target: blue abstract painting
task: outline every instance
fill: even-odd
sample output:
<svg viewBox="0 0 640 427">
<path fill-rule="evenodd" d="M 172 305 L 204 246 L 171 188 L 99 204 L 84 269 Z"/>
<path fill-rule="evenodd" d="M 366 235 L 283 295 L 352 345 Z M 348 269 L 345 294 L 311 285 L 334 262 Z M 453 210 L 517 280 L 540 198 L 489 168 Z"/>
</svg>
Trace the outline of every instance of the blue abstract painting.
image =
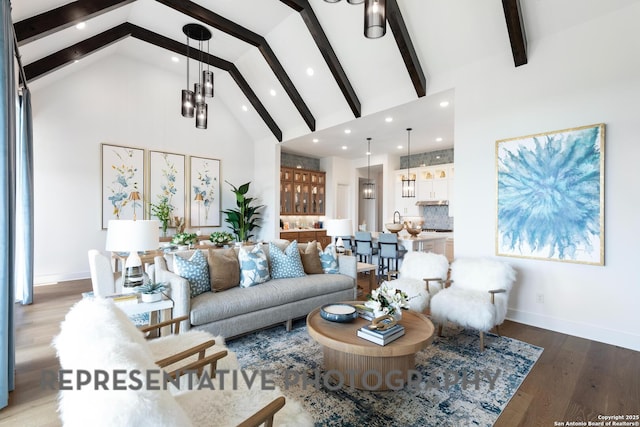
<svg viewBox="0 0 640 427">
<path fill-rule="evenodd" d="M 497 171 L 497 230 L 496 255 L 523 257 L 600 265 L 604 264 L 604 124 L 594 125 L 496 141 Z"/>
</svg>

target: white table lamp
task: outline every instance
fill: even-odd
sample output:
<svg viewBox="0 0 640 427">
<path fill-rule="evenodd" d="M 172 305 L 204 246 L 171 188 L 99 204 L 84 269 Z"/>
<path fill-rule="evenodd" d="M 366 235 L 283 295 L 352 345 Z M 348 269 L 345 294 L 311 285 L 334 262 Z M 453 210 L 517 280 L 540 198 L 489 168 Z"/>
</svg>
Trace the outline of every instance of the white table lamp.
<svg viewBox="0 0 640 427">
<path fill-rule="evenodd" d="M 135 287 L 143 284 L 146 275 L 143 270 L 141 260 L 138 254 L 139 251 L 145 251 L 159 248 L 159 232 L 160 222 L 157 220 L 110 220 L 108 226 L 106 244 L 106 250 L 114 252 L 128 252 L 129 254 L 126 260 L 123 273 L 124 278 L 123 287 Z"/>
<path fill-rule="evenodd" d="M 326 221 L 326 225 L 327 235 L 334 237 L 336 240 L 336 248 L 342 248 L 342 251 L 344 251 L 344 243 L 342 240 L 342 236 L 351 236 L 353 228 L 351 219 L 330 219 Z"/>
</svg>

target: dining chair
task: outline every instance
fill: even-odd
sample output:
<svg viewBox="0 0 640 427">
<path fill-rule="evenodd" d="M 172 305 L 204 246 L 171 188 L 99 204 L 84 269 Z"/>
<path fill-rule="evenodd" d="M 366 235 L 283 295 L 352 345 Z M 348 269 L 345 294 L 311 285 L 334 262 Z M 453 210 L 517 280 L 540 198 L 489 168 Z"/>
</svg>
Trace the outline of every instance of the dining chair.
<svg viewBox="0 0 640 427">
<path fill-rule="evenodd" d="M 372 236 L 371 232 L 359 231 L 355 233 L 354 245 L 355 247 L 355 254 L 360 262 L 365 262 L 371 264 L 373 263 L 373 256 L 378 254 L 378 247 L 373 244 Z"/>
<path fill-rule="evenodd" d="M 382 280 L 384 276 L 387 272 L 390 272 L 392 277 L 397 278 L 397 273 L 399 265 L 399 262 L 407 252 L 406 248 L 399 243 L 397 234 L 393 233 L 380 233 L 378 237 L 378 281 Z"/>
</svg>

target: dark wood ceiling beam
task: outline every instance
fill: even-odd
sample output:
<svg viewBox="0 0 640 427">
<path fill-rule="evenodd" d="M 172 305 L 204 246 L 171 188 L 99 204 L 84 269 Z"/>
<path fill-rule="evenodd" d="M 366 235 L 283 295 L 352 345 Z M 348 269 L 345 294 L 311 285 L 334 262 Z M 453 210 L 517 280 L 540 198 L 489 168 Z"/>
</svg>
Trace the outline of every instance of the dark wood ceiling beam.
<svg viewBox="0 0 640 427">
<path fill-rule="evenodd" d="M 35 80 L 61 68 L 66 65 L 71 64 L 87 55 L 104 48 L 130 35 L 132 30 L 130 24 L 124 23 L 92 37 L 61 50 L 24 66 L 25 74 L 28 82 Z"/>
<path fill-rule="evenodd" d="M 254 46 L 258 48 L 261 53 L 297 109 L 308 126 L 311 131 L 315 131 L 315 119 L 313 115 L 276 56 L 265 39 L 260 35 L 249 30 L 195 3 L 188 0 L 155 0 L 160 3 L 206 24 Z"/>
<path fill-rule="evenodd" d="M 81 22 L 134 2 L 136 0 L 84 0 L 73 2 L 15 23 L 14 26 L 19 45 L 34 41 L 60 30 L 64 29 Z"/>
<path fill-rule="evenodd" d="M 201 59 L 212 66 L 228 72 L 280 143 L 282 139 L 282 132 L 259 99 L 233 63 L 193 48 L 187 49 L 187 46 L 161 35 L 129 23 L 123 23 L 104 32 L 68 47 L 27 65 L 24 67 L 27 80 L 29 82 L 46 75 L 87 55 L 97 51 L 129 36 L 184 56 L 189 49 L 189 57 L 197 60 Z"/>
<path fill-rule="evenodd" d="M 422 97 L 426 95 L 426 79 L 416 52 L 400 10 L 396 0 L 386 0 L 386 6 L 387 20 L 392 31 L 398 47 L 418 97 Z"/>
<path fill-rule="evenodd" d="M 516 67 L 527 64 L 528 60 L 527 55 L 527 46 L 525 30 L 523 20 L 523 16 L 519 0 L 502 0 L 503 8 L 506 21 L 514 63 Z"/>
<path fill-rule="evenodd" d="M 356 118 L 361 117 L 361 105 L 356 93 L 350 82 L 316 16 L 308 0 L 281 0 L 281 2 L 299 12 L 312 36 L 324 59 L 353 113 Z"/>
</svg>

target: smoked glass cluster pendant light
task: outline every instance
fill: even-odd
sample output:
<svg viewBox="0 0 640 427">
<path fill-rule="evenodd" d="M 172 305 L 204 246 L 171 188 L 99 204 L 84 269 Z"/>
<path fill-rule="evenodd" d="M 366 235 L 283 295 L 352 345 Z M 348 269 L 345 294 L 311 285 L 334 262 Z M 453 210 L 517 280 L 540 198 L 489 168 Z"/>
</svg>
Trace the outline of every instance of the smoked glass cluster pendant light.
<svg viewBox="0 0 640 427">
<path fill-rule="evenodd" d="M 372 138 L 368 137 L 367 140 L 367 157 L 368 161 L 367 170 L 367 182 L 363 184 L 363 199 L 375 199 L 375 185 L 370 179 L 370 165 L 371 153 L 370 144 Z"/>
<path fill-rule="evenodd" d="M 386 32 L 386 0 L 347 0 L 349 4 L 355 5 L 365 3 L 364 8 L 364 33 L 365 37 L 372 39 L 383 37 Z M 325 0 L 325 2 L 332 3 L 336 3 L 341 0 Z"/>
<path fill-rule="evenodd" d="M 416 180 L 414 175 L 412 179 L 410 171 L 410 163 L 411 159 L 410 148 L 410 133 L 412 130 L 412 128 L 407 128 L 408 139 L 407 150 L 407 176 L 403 176 L 402 181 L 402 185 L 401 192 L 403 198 L 411 198 L 415 197 L 416 185 Z"/>
<path fill-rule="evenodd" d="M 213 74 L 210 70 L 208 60 L 206 70 L 204 69 L 203 58 L 203 42 L 207 40 L 207 56 L 209 53 L 209 41 L 212 35 L 210 31 L 200 24 L 193 23 L 183 26 L 183 32 L 187 37 L 187 88 L 182 90 L 182 98 L 181 112 L 183 117 L 192 118 L 195 116 L 195 124 L 198 129 L 207 129 L 208 113 L 208 106 L 205 101 L 207 97 L 213 97 Z M 190 76 L 189 66 L 190 58 L 190 40 L 194 40 L 198 41 L 198 50 L 199 54 L 198 67 L 198 81 L 194 83 L 194 91 L 190 90 L 189 78 Z"/>
</svg>

